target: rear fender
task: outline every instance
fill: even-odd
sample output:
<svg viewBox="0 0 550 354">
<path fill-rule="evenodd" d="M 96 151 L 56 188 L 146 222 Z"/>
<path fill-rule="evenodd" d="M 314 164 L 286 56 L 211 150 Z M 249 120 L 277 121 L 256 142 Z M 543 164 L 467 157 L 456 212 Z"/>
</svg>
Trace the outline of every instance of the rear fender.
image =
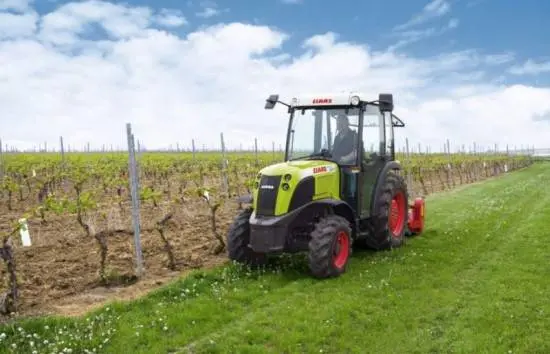
<svg viewBox="0 0 550 354">
<path fill-rule="evenodd" d="M 376 209 L 377 205 L 376 202 L 380 197 L 382 193 L 384 184 L 389 171 L 397 171 L 402 169 L 401 165 L 395 161 L 390 161 L 381 169 L 377 177 L 374 192 L 372 195 L 371 206 L 371 211 L 370 215 L 373 216 L 378 215 L 378 211 Z"/>
</svg>

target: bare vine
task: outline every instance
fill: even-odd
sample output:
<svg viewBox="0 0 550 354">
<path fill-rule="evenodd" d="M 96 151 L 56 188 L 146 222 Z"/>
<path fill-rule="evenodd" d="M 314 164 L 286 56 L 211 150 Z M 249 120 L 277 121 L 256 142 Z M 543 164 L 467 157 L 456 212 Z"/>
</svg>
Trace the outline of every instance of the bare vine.
<svg viewBox="0 0 550 354">
<path fill-rule="evenodd" d="M 214 254 L 219 254 L 225 250 L 226 246 L 225 242 L 222 236 L 217 229 L 216 214 L 217 211 L 221 205 L 220 201 L 216 202 L 212 202 L 210 195 L 208 190 L 204 189 L 199 189 L 198 193 L 206 202 L 209 207 L 210 213 L 211 230 L 214 236 L 218 240 L 219 244 L 214 248 Z"/>
<path fill-rule="evenodd" d="M 8 285 L 8 291 L 4 294 L 0 294 L 0 313 L 6 315 L 17 312 L 18 295 L 19 297 L 16 269 L 16 264 L 12 244 L 13 235 L 19 231 L 21 226 L 18 224 L 11 233 L 4 237 L 2 241 L 2 246 L 0 249 L 0 257 L 4 262 L 6 266 L 9 278 Z"/>
<path fill-rule="evenodd" d="M 167 224 L 173 217 L 173 212 L 170 212 L 157 222 L 155 227 L 158 232 L 159 233 L 164 244 L 164 248 L 167 254 L 169 263 L 169 269 L 174 270 L 176 269 L 176 263 L 172 245 L 171 244 L 166 236 L 165 231 Z"/>
</svg>

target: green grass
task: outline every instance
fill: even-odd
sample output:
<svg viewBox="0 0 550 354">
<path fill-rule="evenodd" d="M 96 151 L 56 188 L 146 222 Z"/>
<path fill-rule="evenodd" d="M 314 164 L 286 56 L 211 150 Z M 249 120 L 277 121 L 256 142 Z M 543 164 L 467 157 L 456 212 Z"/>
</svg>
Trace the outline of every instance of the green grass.
<svg viewBox="0 0 550 354">
<path fill-rule="evenodd" d="M 391 252 L 356 252 L 345 275 L 337 279 L 318 281 L 309 277 L 301 257 L 285 259 L 275 271 L 251 272 L 235 267 L 227 267 L 208 272 L 201 272 L 168 286 L 141 300 L 127 304 L 116 304 L 81 319 L 37 319 L 24 321 L 0 328 L 0 352 L 32 353 L 31 340 L 39 353 L 72 348 L 73 353 L 97 352 L 120 353 L 193 353 L 311 352 L 406 353 L 453 352 L 476 353 L 535 353 L 550 352 L 550 341 L 546 337 L 550 323 L 550 303 L 547 295 L 550 291 L 550 220 L 550 164 L 537 164 L 532 167 L 491 180 L 427 198 L 426 233 L 411 240 L 405 247 Z"/>
</svg>

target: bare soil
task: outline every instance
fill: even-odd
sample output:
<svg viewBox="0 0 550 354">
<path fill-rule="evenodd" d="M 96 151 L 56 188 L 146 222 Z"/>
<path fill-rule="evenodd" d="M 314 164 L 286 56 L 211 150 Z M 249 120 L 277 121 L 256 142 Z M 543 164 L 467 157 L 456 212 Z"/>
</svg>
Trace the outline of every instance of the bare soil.
<svg viewBox="0 0 550 354">
<path fill-rule="evenodd" d="M 33 246 L 23 247 L 19 238 L 15 238 L 14 249 L 19 289 L 18 316 L 53 314 L 73 316 L 82 314 L 111 300 L 127 300 L 134 299 L 194 269 L 219 265 L 227 261 L 226 253 L 214 254 L 214 250 L 219 243 L 212 233 L 208 206 L 198 198 L 176 212 L 166 228 L 166 236 L 172 246 L 176 262 L 176 270 L 170 269 L 168 258 L 162 238 L 151 226 L 167 212 L 162 208 L 142 207 L 141 214 L 142 228 L 141 239 L 145 273 L 138 282 L 135 275 L 134 240 L 131 231 L 131 215 L 126 215 L 113 207 L 107 217 L 107 227 L 89 222 L 95 228 L 113 229 L 124 228 L 125 232 L 112 232 L 107 236 L 108 252 L 106 271 L 109 281 L 107 285 L 100 283 L 100 248 L 95 238 L 86 236 L 84 229 L 76 222 L 76 216 L 67 215 L 59 216 L 51 215 L 46 217 L 47 223 L 43 224 L 39 219 L 31 219 L 28 224 Z M 216 213 L 217 230 L 224 236 L 234 215 L 238 212 L 236 203 L 228 203 L 220 207 Z M 9 211 L 3 205 L 0 209 L 0 225 L 7 226 L 22 215 L 18 210 Z M 0 279 L 7 279 L 5 267 L 1 266 Z M 1 232 L 9 231 L 5 227 Z"/>
</svg>

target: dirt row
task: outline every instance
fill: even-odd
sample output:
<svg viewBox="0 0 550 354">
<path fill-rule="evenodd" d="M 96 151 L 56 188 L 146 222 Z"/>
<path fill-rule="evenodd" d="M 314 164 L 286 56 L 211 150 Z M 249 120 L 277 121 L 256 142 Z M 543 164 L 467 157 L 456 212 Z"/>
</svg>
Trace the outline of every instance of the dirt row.
<svg viewBox="0 0 550 354">
<path fill-rule="evenodd" d="M 95 215 L 86 219 L 95 228 L 109 230 L 118 229 L 123 231 L 109 233 L 106 238 L 108 250 L 105 270 L 107 285 L 100 281 L 101 248 L 95 238 L 87 236 L 74 217 L 60 216 L 50 216 L 45 225 L 37 219 L 29 219 L 29 230 L 33 244 L 29 247 L 22 247 L 20 238 L 15 238 L 14 249 L 19 290 L 18 315 L 58 314 L 73 315 L 82 313 L 111 298 L 131 299 L 189 270 L 217 265 L 227 261 L 225 253 L 215 255 L 214 251 L 218 243 L 211 230 L 211 224 L 208 207 L 198 199 L 182 208 L 176 209 L 172 218 L 166 226 L 165 235 L 172 247 L 175 260 L 175 269 L 171 269 L 164 243 L 158 232 L 151 227 L 166 214 L 166 210 L 147 208 L 141 211 L 142 228 L 141 240 L 144 263 L 144 276 L 137 282 L 135 275 L 134 240 L 131 230 L 131 215 L 112 208 L 108 214 L 108 223 L 118 225 L 113 228 L 101 227 L 88 219 L 101 218 Z M 237 209 L 237 204 L 227 203 L 217 211 L 216 220 L 220 233 L 224 235 Z M 19 216 L 17 209 L 9 213 L 3 210 L 0 219 L 0 224 L 5 225 Z M 5 267 L 1 267 L 1 279 L 7 282 L 8 277 Z"/>
</svg>

